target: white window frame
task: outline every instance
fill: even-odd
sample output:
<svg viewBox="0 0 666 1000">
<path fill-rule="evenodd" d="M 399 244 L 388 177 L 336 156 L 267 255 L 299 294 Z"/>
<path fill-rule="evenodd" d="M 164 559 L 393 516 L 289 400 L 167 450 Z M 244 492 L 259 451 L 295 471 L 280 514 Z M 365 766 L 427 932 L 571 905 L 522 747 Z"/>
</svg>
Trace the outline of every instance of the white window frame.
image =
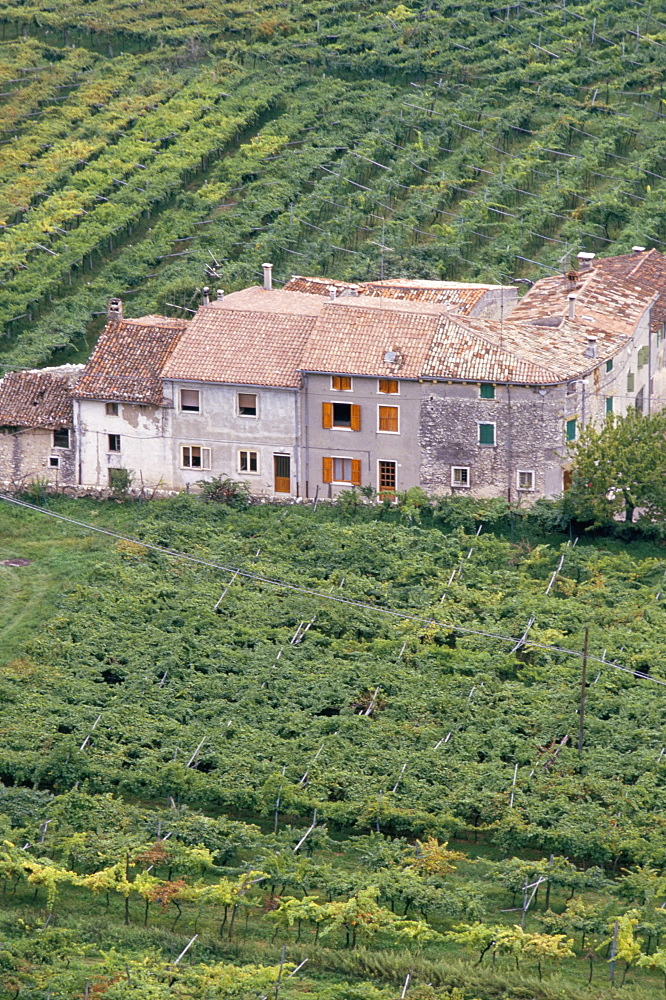
<svg viewBox="0 0 666 1000">
<path fill-rule="evenodd" d="M 243 449 L 239 449 L 237 453 L 237 467 L 240 474 L 253 476 L 260 475 L 260 453 L 258 450 L 245 448 Z M 256 470 L 244 469 L 241 468 L 241 454 L 245 453 L 248 457 L 248 467 L 249 465 L 249 458 L 250 454 L 254 454 L 256 456 L 257 468 Z"/>
<path fill-rule="evenodd" d="M 258 419 L 259 415 L 259 394 L 255 392 L 245 391 L 238 390 L 236 394 L 236 415 L 242 419 Z M 240 397 L 245 395 L 254 396 L 255 400 L 255 414 L 241 414 Z"/>
<path fill-rule="evenodd" d="M 383 459 L 378 459 L 376 469 L 377 493 L 381 493 L 382 489 L 394 489 L 398 493 L 398 483 L 399 479 L 398 474 L 398 464 L 397 460 Z M 380 465 L 382 462 L 387 463 L 392 463 L 395 467 L 395 487 L 382 487 L 380 480 Z"/>
<path fill-rule="evenodd" d="M 60 469 L 60 455 L 49 455 L 49 468 Z"/>
<path fill-rule="evenodd" d="M 396 396 L 400 396 L 400 382 L 398 379 L 390 378 L 377 378 L 377 387 L 376 391 L 377 395 L 383 398 L 391 398 Z M 396 393 L 385 393 L 380 390 L 379 385 L 381 381 L 394 381 L 397 383 L 398 389 Z"/>
<path fill-rule="evenodd" d="M 484 421 L 477 421 L 477 446 L 484 448 L 496 447 L 497 441 L 496 422 L 494 421 L 482 420 Z M 480 443 L 480 427 L 482 426 L 491 425 L 493 428 L 493 444 Z"/>
<path fill-rule="evenodd" d="M 350 478 L 347 480 L 338 480 L 334 478 L 335 465 L 335 461 L 346 461 L 353 462 L 352 458 L 347 456 L 331 456 L 331 460 L 333 464 L 332 471 L 332 484 L 337 485 L 352 485 L 352 469 L 350 464 Z"/>
<path fill-rule="evenodd" d="M 180 467 L 185 470 L 204 471 L 210 471 L 212 463 L 211 447 L 200 444 L 188 443 L 179 445 L 180 455 Z M 184 450 L 187 449 L 198 448 L 201 450 L 201 466 L 186 465 L 184 461 Z M 208 456 L 207 463 L 205 458 L 206 452 Z M 192 457 L 190 453 L 190 463 Z"/>
<path fill-rule="evenodd" d="M 352 392 L 354 388 L 353 381 L 353 377 L 345 375 L 341 375 L 331 375 L 331 391 L 348 392 Z M 333 386 L 333 379 L 337 377 L 340 378 L 350 378 L 350 385 L 349 389 L 339 389 Z"/>
<path fill-rule="evenodd" d="M 116 455 L 121 453 L 122 447 L 121 434 L 107 434 L 107 453 Z M 111 446 L 111 438 L 117 438 L 119 447 L 112 449 Z"/>
<path fill-rule="evenodd" d="M 401 433 L 400 406 L 398 405 L 382 403 L 377 403 L 377 433 L 390 434 L 397 435 Z M 398 431 L 388 431 L 380 429 L 380 407 L 384 406 L 390 406 L 398 411 Z M 388 396 L 392 394 L 384 394 Z"/>
<path fill-rule="evenodd" d="M 470 473 L 471 471 L 470 467 L 451 466 L 451 487 L 454 489 L 469 489 L 471 484 L 471 477 Z M 467 474 L 467 483 L 459 483 L 455 482 L 455 473 L 458 471 L 465 471 Z"/>
<path fill-rule="evenodd" d="M 535 470 L 529 470 L 519 469 L 516 473 L 516 481 L 517 489 L 521 492 L 535 492 Z M 520 479 L 521 475 L 527 475 L 531 476 L 531 486 L 527 487 L 520 484 Z"/>
<path fill-rule="evenodd" d="M 202 414 L 202 393 L 200 389 L 187 387 L 188 386 L 181 386 L 178 391 L 179 409 L 179 413 L 192 414 Z M 198 409 L 194 410 L 183 406 L 182 396 L 183 392 L 196 392 L 198 397 Z"/>
</svg>

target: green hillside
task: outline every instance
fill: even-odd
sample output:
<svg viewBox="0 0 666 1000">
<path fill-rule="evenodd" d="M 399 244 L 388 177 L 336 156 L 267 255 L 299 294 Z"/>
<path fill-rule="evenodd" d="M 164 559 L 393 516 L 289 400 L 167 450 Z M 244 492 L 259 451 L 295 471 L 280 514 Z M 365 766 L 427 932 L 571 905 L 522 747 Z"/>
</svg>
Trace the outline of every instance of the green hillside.
<svg viewBox="0 0 666 1000">
<path fill-rule="evenodd" d="M 52 498 L 46 510 L 135 540 L 98 533 L 5 503 L 0 511 L 0 559 L 27 559 L 28 566 L 0 566 L 0 834 L 0 999 L 36 1000 L 104 996 L 111 1000 L 261 1000 L 398 1000 L 404 987 L 406 1000 L 600 1000 L 609 996 L 611 947 L 617 927 L 616 990 L 625 1000 L 649 1000 L 663 995 L 666 882 L 664 672 L 664 547 L 538 533 L 539 512 L 520 518 L 496 503 L 381 506 L 263 506 L 236 511 L 187 495 L 146 504 Z M 581 660 L 586 625 L 590 655 L 582 753 L 577 752 Z M 17 606 L 30 599 L 33 617 L 17 621 Z M 210 564 L 241 567 L 251 576 L 234 576 Z M 177 970 L 172 963 L 190 941 L 191 949 Z M 186 553 L 190 559 L 168 557 L 159 547 Z"/>
<path fill-rule="evenodd" d="M 84 356 L 101 325 L 105 299 L 120 293 L 129 315 L 156 312 L 189 316 L 204 283 L 230 290 L 257 280 L 262 261 L 273 260 L 278 282 L 296 272 L 360 280 L 381 275 L 507 282 L 549 274 L 582 248 L 602 254 L 666 243 L 663 71 L 666 60 L 666 14 L 639 1 L 495 4 L 483 0 L 442 3 L 291 2 L 255 4 L 55 0 L 49 3 L 4 3 L 0 49 L 0 323 L 3 329 L 0 365 L 13 366 Z"/>
</svg>

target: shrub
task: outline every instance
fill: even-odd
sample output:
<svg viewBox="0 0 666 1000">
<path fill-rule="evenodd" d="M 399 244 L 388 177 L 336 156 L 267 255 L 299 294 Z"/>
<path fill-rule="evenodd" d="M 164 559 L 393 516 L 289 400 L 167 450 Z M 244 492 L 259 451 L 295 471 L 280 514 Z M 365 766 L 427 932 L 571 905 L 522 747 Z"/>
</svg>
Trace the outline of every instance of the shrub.
<svg viewBox="0 0 666 1000">
<path fill-rule="evenodd" d="M 202 480 L 198 481 L 204 501 L 208 503 L 212 502 L 226 505 L 239 510 L 246 509 L 249 505 L 249 487 L 247 483 L 234 480 L 228 477 L 214 477 L 210 480 Z"/>
</svg>

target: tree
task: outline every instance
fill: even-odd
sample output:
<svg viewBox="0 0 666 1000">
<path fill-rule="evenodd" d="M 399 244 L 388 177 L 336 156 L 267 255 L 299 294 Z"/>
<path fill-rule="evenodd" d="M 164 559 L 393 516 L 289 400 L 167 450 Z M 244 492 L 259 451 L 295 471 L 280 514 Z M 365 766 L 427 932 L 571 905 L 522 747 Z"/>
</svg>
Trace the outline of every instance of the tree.
<svg viewBox="0 0 666 1000">
<path fill-rule="evenodd" d="M 666 949 L 660 949 L 649 955 L 644 955 L 638 959 L 636 964 L 641 967 L 657 970 L 663 974 L 664 978 L 664 987 L 666 991 Z"/>
<path fill-rule="evenodd" d="M 628 524 L 632 522 L 636 509 L 640 509 L 651 519 L 666 516 L 666 410 L 645 416 L 633 409 L 629 409 L 624 417 L 610 415 L 600 428 L 590 423 L 582 429 L 578 440 L 570 445 L 572 460 L 572 484 L 566 495 L 566 505 L 575 518 L 596 525 L 608 524 L 621 515 Z"/>
<path fill-rule="evenodd" d="M 536 957 L 539 980 L 542 980 L 542 961 L 546 959 L 554 959 L 558 960 L 569 957 L 575 957 L 572 949 L 573 941 L 562 934 L 549 935 L 545 934 L 529 934 L 523 946 L 523 950 L 526 955 L 531 955 Z"/>
</svg>

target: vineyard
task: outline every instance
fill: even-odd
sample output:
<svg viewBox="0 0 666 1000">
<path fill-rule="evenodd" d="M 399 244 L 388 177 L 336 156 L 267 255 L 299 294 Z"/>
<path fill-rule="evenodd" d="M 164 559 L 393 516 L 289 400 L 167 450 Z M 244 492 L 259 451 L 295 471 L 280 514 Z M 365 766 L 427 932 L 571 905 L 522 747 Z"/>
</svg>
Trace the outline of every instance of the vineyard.
<svg viewBox="0 0 666 1000">
<path fill-rule="evenodd" d="M 191 315 L 204 284 L 232 290 L 257 280 L 263 260 L 273 260 L 278 283 L 295 272 L 351 279 L 403 276 L 508 282 L 534 279 L 560 269 L 581 248 L 601 254 L 627 251 L 634 244 L 664 247 L 666 235 L 663 73 L 666 62 L 666 24 L 658 10 L 637 0 L 548 4 L 542 2 L 429 4 L 324 2 L 245 5 L 147 0 L 130 5 L 108 0 L 3 4 L 0 90 L 0 364 L 6 368 L 85 357 L 100 327 L 106 299 L 115 294 L 125 298 L 127 314 Z"/>
<path fill-rule="evenodd" d="M 352 493 L 336 507 L 259 506 L 236 510 L 186 495 L 152 503 L 51 499 L 39 511 L 5 505 L 0 512 L 0 555 L 11 564 L 1 566 L 0 825 L 5 843 L 0 855 L 2 997 L 214 998 L 312 997 L 316 1000 L 520 1000 L 589 1000 L 609 996 L 609 975 L 627 1000 L 660 996 L 666 965 L 666 835 L 662 811 L 666 770 L 664 556 L 661 545 L 573 537 L 552 531 L 553 510 L 547 503 L 519 516 L 501 502 L 425 504 L 418 491 L 397 505 L 363 506 Z M 581 655 L 589 633 L 585 717 L 580 731 Z"/>
</svg>

